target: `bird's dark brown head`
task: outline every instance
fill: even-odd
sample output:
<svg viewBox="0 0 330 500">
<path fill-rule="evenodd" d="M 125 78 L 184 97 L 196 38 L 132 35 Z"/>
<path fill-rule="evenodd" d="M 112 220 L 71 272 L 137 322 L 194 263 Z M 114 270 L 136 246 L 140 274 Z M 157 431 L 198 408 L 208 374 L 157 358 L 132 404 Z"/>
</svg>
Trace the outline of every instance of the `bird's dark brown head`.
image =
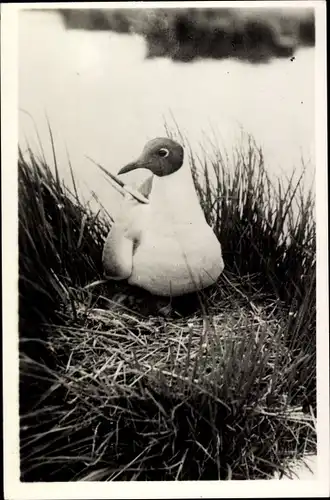
<svg viewBox="0 0 330 500">
<path fill-rule="evenodd" d="M 182 146 L 173 140 L 166 138 L 157 138 L 148 142 L 144 148 L 140 157 L 134 162 L 130 163 L 122 168 L 117 174 L 123 174 L 137 169 L 144 168 L 150 170 L 155 175 L 161 177 L 169 175 L 179 170 L 183 164 L 184 152 Z"/>
</svg>

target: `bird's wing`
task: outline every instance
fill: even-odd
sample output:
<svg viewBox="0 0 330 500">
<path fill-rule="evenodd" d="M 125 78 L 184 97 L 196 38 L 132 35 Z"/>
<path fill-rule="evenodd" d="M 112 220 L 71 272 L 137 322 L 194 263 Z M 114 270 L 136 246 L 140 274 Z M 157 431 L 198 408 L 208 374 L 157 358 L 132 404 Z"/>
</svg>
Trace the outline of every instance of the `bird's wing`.
<svg viewBox="0 0 330 500">
<path fill-rule="evenodd" d="M 107 278 L 119 280 L 126 279 L 131 275 L 132 269 L 133 249 L 134 243 L 133 239 L 129 237 L 124 227 L 120 224 L 115 223 L 111 229 L 104 246 L 103 251 L 102 259 L 105 275 Z"/>
<path fill-rule="evenodd" d="M 117 220 L 113 225 L 105 242 L 102 259 L 106 278 L 118 280 L 128 279 L 132 272 L 133 258 L 134 253 L 139 244 L 143 220 L 144 220 L 144 211 L 148 205 L 142 204 L 129 197 L 122 206 L 122 210 Z"/>
<path fill-rule="evenodd" d="M 124 198 L 119 217 L 112 227 L 108 236 L 105 242 L 102 258 L 105 274 L 107 278 L 117 280 L 128 279 L 132 272 L 133 258 L 134 253 L 139 244 L 140 237 L 142 226 L 148 205 L 143 204 L 126 192 Z M 144 181 L 137 189 L 144 197 L 148 198 L 151 192 L 153 175 Z"/>
</svg>

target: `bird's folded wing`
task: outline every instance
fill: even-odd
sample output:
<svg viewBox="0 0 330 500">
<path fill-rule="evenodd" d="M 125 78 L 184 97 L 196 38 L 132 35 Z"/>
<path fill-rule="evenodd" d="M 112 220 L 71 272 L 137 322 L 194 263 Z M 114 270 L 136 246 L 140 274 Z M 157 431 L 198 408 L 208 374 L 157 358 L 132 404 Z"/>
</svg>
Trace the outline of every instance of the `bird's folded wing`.
<svg viewBox="0 0 330 500">
<path fill-rule="evenodd" d="M 127 232 L 122 224 L 114 224 L 106 240 L 103 251 L 102 259 L 105 275 L 107 278 L 117 280 L 128 279 L 132 272 L 132 265 L 134 241 Z"/>
<path fill-rule="evenodd" d="M 131 198 L 125 201 L 116 221 L 113 225 L 105 242 L 102 259 L 105 274 L 108 278 L 117 280 L 128 279 L 132 272 L 133 260 L 133 256 L 140 243 L 142 226 L 144 220 L 145 210 L 148 210 L 148 205 L 142 204 Z"/>
<path fill-rule="evenodd" d="M 128 194 L 124 197 L 124 201 L 119 214 L 117 220 L 112 227 L 104 246 L 102 259 L 105 274 L 107 278 L 117 280 L 128 279 L 132 272 L 133 259 L 133 255 L 139 244 L 141 229 L 141 223 L 144 219 L 144 211 L 148 210 L 147 206 L 141 203 Z M 139 186 L 138 191 L 148 198 L 152 184 L 152 177 L 147 179 Z"/>
</svg>

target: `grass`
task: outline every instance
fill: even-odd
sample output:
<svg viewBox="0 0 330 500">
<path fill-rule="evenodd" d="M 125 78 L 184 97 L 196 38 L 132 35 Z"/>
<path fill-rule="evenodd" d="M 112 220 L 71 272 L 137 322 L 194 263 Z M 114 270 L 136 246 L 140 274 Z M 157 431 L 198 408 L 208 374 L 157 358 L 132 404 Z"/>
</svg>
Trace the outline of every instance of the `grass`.
<svg viewBox="0 0 330 500">
<path fill-rule="evenodd" d="M 64 9 L 58 10 L 67 28 L 74 29 L 108 30 L 123 33 L 137 33 L 145 38 L 147 49 L 147 57 L 168 57 L 180 61 L 190 61 L 196 58 L 214 58 L 218 59 L 230 57 L 251 62 L 266 62 L 275 57 L 291 57 L 297 48 L 303 46 L 313 46 L 315 42 L 314 14 L 312 9 L 250 9 L 220 8 L 216 9 L 182 8 L 180 9 L 86 9 L 76 10 Z"/>
<path fill-rule="evenodd" d="M 71 193 L 60 180 L 54 147 L 53 164 L 30 150 L 25 154 L 20 151 L 18 162 L 19 190 L 19 232 L 21 481 L 115 480 L 199 480 L 271 478 L 275 472 L 286 473 L 285 461 L 316 450 L 316 364 L 315 227 L 312 191 L 303 195 L 303 177 L 273 184 L 267 176 L 262 153 L 251 138 L 246 138 L 230 157 L 222 154 L 216 145 L 200 160 L 187 144 L 196 187 L 206 216 L 221 241 L 226 269 L 217 284 L 201 296 L 177 299 L 173 317 L 163 318 L 152 312 L 151 295 L 119 283 L 102 283 L 101 255 L 103 242 L 112 222 L 101 210 L 96 214 L 82 203 L 76 190 Z M 126 290 L 131 291 L 123 302 L 117 298 Z"/>
</svg>

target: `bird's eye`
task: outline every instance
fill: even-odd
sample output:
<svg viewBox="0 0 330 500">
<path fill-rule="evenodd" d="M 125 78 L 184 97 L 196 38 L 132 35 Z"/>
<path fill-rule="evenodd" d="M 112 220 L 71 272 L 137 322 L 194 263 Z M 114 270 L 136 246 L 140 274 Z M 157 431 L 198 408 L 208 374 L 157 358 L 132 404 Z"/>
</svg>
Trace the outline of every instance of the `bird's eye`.
<svg viewBox="0 0 330 500">
<path fill-rule="evenodd" d="M 165 148 L 162 148 L 158 151 L 158 155 L 163 158 L 164 158 L 168 157 L 169 153 L 169 150 Z"/>
</svg>

